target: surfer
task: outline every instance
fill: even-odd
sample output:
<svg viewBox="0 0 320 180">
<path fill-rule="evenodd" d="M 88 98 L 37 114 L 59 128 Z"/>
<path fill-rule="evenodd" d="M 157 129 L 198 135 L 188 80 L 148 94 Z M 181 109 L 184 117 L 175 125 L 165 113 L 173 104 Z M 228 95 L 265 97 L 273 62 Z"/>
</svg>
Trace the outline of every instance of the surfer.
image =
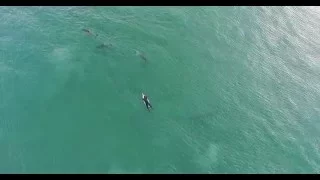
<svg viewBox="0 0 320 180">
<path fill-rule="evenodd" d="M 148 110 L 149 112 L 151 107 L 152 108 L 153 108 L 147 96 L 142 93 L 142 99 L 144 102 Z"/>
</svg>

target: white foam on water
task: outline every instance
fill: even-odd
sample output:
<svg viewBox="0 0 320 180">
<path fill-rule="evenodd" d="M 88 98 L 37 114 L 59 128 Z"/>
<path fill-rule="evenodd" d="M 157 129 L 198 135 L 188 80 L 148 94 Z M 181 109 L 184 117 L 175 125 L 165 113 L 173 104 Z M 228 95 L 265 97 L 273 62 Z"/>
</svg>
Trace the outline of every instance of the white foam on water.
<svg viewBox="0 0 320 180">
<path fill-rule="evenodd" d="M 71 53 L 69 49 L 67 48 L 63 48 L 59 47 L 61 48 L 54 48 L 50 54 L 49 61 L 53 64 L 58 67 L 68 64 L 68 60 L 72 59 L 71 58 Z"/>
<path fill-rule="evenodd" d="M 54 48 L 50 54 L 49 58 L 49 62 L 54 66 L 56 75 L 61 78 L 65 80 L 68 79 L 70 71 L 72 70 L 72 65 L 70 61 L 72 57 L 71 54 L 70 50 L 66 48 Z"/>
<path fill-rule="evenodd" d="M 197 162 L 204 170 L 208 170 L 214 167 L 218 164 L 218 156 L 219 148 L 217 144 L 210 143 L 208 146 L 208 147 L 204 152 L 197 155 L 196 158 L 195 162 Z"/>
<path fill-rule="evenodd" d="M 107 174 L 143 174 L 142 170 L 139 168 L 133 171 L 131 170 L 126 170 L 116 165 L 112 165 L 110 169 L 108 170 Z"/>
<path fill-rule="evenodd" d="M 124 170 L 116 166 L 112 166 L 108 171 L 107 173 L 110 174 L 123 174 L 126 172 Z"/>
<path fill-rule="evenodd" d="M 57 75 L 69 75 L 69 73 L 73 71 L 77 71 L 78 75 L 82 75 L 84 74 L 84 70 L 82 64 L 77 61 L 75 61 L 76 57 L 76 53 L 73 53 L 73 48 L 67 47 L 60 47 L 58 48 L 54 48 L 50 54 L 49 55 L 49 61 L 55 68 Z"/>
<path fill-rule="evenodd" d="M 25 77 L 26 73 L 23 72 L 15 69 L 7 65 L 3 62 L 0 62 L 0 73 L 1 75 L 7 73 L 12 73 L 18 75 L 24 75 Z"/>
<path fill-rule="evenodd" d="M 48 55 L 48 62 L 52 65 L 54 70 L 52 73 L 54 73 L 52 76 L 54 83 L 52 83 L 48 82 L 46 87 L 48 88 L 49 96 L 50 96 L 55 93 L 58 89 L 63 87 L 70 77 L 71 73 L 74 68 L 74 66 L 71 60 L 72 58 L 72 54 L 71 50 L 65 47 L 57 47 L 52 50 Z"/>
</svg>

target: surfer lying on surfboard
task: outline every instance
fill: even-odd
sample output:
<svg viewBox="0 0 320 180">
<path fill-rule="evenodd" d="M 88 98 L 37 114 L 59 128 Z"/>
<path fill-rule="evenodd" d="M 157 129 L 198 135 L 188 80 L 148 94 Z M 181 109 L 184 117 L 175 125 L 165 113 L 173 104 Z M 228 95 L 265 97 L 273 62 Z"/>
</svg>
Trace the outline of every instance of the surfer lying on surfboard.
<svg viewBox="0 0 320 180">
<path fill-rule="evenodd" d="M 142 99 L 144 102 L 148 110 L 149 112 L 151 107 L 152 108 L 153 108 L 147 96 L 142 93 Z"/>
</svg>

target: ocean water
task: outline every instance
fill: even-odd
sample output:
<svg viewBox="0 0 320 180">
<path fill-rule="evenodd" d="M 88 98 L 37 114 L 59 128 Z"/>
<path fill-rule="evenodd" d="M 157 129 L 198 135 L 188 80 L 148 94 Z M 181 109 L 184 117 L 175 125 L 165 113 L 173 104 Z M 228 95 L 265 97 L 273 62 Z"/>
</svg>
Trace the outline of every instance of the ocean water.
<svg viewBox="0 0 320 180">
<path fill-rule="evenodd" d="M 320 173 L 320 8 L 314 7 L 0 7 L 0 173 Z M 148 112 L 141 99 L 142 92 L 148 95 L 154 109 Z"/>
</svg>

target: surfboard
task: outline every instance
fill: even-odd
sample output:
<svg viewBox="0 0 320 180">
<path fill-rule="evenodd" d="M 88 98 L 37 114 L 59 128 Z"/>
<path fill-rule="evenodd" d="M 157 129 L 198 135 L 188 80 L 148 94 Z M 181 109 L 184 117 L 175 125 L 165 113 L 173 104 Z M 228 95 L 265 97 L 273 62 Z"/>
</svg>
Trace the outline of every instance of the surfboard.
<svg viewBox="0 0 320 180">
<path fill-rule="evenodd" d="M 143 99 L 145 95 L 142 93 L 142 99 Z M 150 104 L 149 98 L 148 101 Z M 145 103 L 144 100 L 143 102 Z"/>
</svg>

